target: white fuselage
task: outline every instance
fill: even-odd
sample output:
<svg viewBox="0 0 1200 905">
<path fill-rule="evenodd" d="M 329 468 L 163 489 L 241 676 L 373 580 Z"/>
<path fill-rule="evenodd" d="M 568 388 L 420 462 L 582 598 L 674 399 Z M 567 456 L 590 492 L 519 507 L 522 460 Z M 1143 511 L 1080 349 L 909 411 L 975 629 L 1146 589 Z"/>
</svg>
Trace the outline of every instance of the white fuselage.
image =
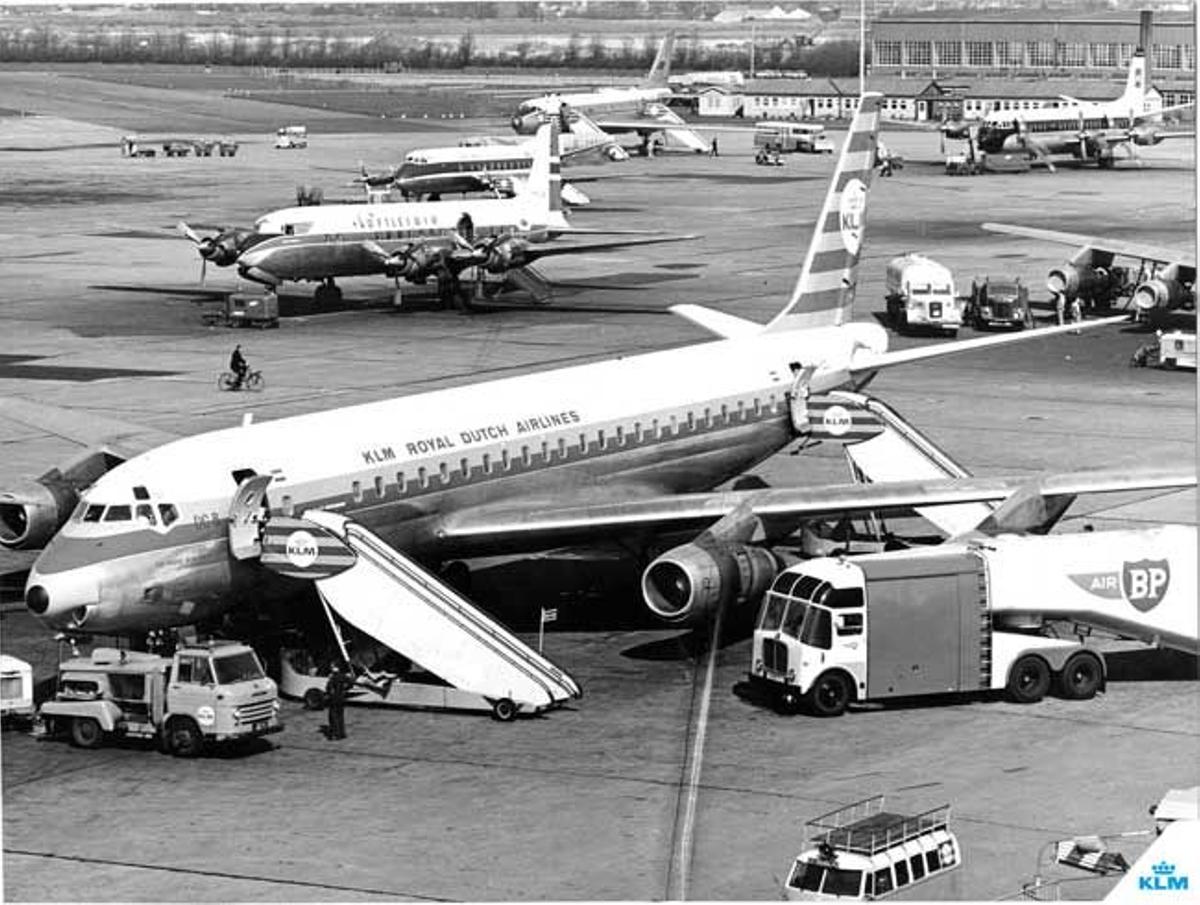
<svg viewBox="0 0 1200 905">
<path fill-rule="evenodd" d="M 506 502 L 527 507 L 538 498 L 563 502 L 610 499 L 616 486 L 666 493 L 710 489 L 780 449 L 794 437 L 786 399 L 793 361 L 818 365 L 810 386 L 815 393 L 847 383 L 849 365 L 860 349 L 874 354 L 886 351 L 886 332 L 876 324 L 854 324 L 725 340 L 201 434 L 168 444 L 120 465 L 97 481 L 33 568 L 28 585 L 42 587 L 46 602 L 40 618 L 52 627 L 114 632 L 191 622 L 223 611 L 244 595 L 258 593 L 269 572 L 231 559 L 227 535 L 229 510 L 239 479 L 250 472 L 275 476 L 267 496 L 272 512 L 298 514 L 311 507 L 334 510 L 365 523 L 399 549 L 430 558 L 464 553 L 438 539 L 440 521 L 454 512 Z M 154 523 L 134 514 L 147 506 Z"/>
</svg>

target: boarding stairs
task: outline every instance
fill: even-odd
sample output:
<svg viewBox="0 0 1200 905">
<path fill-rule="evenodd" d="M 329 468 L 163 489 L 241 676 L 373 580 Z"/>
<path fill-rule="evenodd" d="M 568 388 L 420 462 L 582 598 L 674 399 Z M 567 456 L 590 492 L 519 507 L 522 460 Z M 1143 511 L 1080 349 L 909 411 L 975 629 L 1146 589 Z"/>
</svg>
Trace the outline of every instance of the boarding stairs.
<svg viewBox="0 0 1200 905">
<path fill-rule="evenodd" d="M 845 454 L 856 476 L 872 483 L 970 477 L 970 473 L 889 406 L 877 398 L 847 391 L 834 391 L 827 395 L 852 410 L 859 409 L 870 412 L 884 428 L 868 440 L 844 445 Z M 980 502 L 930 507 L 914 507 L 920 515 L 952 537 L 972 531 L 997 508 L 991 503 Z"/>
<path fill-rule="evenodd" d="M 263 563 L 285 574 L 304 578 L 307 571 L 326 606 L 345 622 L 416 663 L 454 687 L 477 694 L 494 703 L 509 702 L 496 711 L 539 712 L 582 696 L 577 682 L 467 600 L 363 526 L 341 515 L 321 510 L 309 510 L 299 519 L 270 519 L 264 528 Z M 302 536 L 312 547 L 315 564 L 296 567 L 295 539 Z M 335 568 L 322 569 L 320 562 L 338 558 Z"/>
</svg>

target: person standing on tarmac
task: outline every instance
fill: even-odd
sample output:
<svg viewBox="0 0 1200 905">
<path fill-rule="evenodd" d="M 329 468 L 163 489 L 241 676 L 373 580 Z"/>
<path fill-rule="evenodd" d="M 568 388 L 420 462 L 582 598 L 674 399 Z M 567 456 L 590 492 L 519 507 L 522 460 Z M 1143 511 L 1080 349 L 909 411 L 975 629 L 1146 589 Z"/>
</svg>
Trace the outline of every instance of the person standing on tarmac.
<svg viewBox="0 0 1200 905">
<path fill-rule="evenodd" d="M 335 663 L 328 679 L 325 690 L 328 703 L 328 739 L 333 740 L 346 739 L 344 715 L 344 705 L 347 694 L 353 682 L 342 663 Z"/>
</svg>

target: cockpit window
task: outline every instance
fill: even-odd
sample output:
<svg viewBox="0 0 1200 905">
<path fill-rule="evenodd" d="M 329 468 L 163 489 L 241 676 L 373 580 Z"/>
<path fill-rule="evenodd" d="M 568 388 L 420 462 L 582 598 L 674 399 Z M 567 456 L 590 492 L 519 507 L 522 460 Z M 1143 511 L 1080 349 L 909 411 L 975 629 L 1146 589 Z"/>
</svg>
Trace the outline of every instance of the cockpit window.
<svg viewBox="0 0 1200 905">
<path fill-rule="evenodd" d="M 105 513 L 104 518 L 104 522 L 109 522 L 128 521 L 132 519 L 131 507 L 127 505 L 115 505 L 109 507 Z"/>
<path fill-rule="evenodd" d="M 140 504 L 136 507 L 135 514 L 136 518 L 140 521 L 144 521 L 148 524 L 152 526 L 156 525 L 157 523 L 153 507 L 149 504 Z"/>
<path fill-rule="evenodd" d="M 83 522 L 99 522 L 104 511 L 104 505 L 92 504 L 88 506 L 83 518 Z"/>
<path fill-rule="evenodd" d="M 172 504 L 159 504 L 159 512 L 164 526 L 168 527 L 176 521 L 179 517 L 176 507 Z"/>
</svg>

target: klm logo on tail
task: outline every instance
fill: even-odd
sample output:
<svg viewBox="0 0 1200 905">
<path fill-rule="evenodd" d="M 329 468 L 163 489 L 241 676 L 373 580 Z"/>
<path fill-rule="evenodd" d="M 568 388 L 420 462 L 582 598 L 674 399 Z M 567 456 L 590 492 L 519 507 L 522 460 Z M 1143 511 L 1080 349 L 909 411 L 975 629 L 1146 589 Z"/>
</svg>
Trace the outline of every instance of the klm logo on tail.
<svg viewBox="0 0 1200 905">
<path fill-rule="evenodd" d="M 880 94 L 870 93 L 863 96 L 845 142 L 789 305 L 768 326 L 769 332 L 839 325 L 850 320 L 858 274 L 859 256 L 864 242 L 867 195 L 875 170 L 878 135 Z"/>
</svg>

